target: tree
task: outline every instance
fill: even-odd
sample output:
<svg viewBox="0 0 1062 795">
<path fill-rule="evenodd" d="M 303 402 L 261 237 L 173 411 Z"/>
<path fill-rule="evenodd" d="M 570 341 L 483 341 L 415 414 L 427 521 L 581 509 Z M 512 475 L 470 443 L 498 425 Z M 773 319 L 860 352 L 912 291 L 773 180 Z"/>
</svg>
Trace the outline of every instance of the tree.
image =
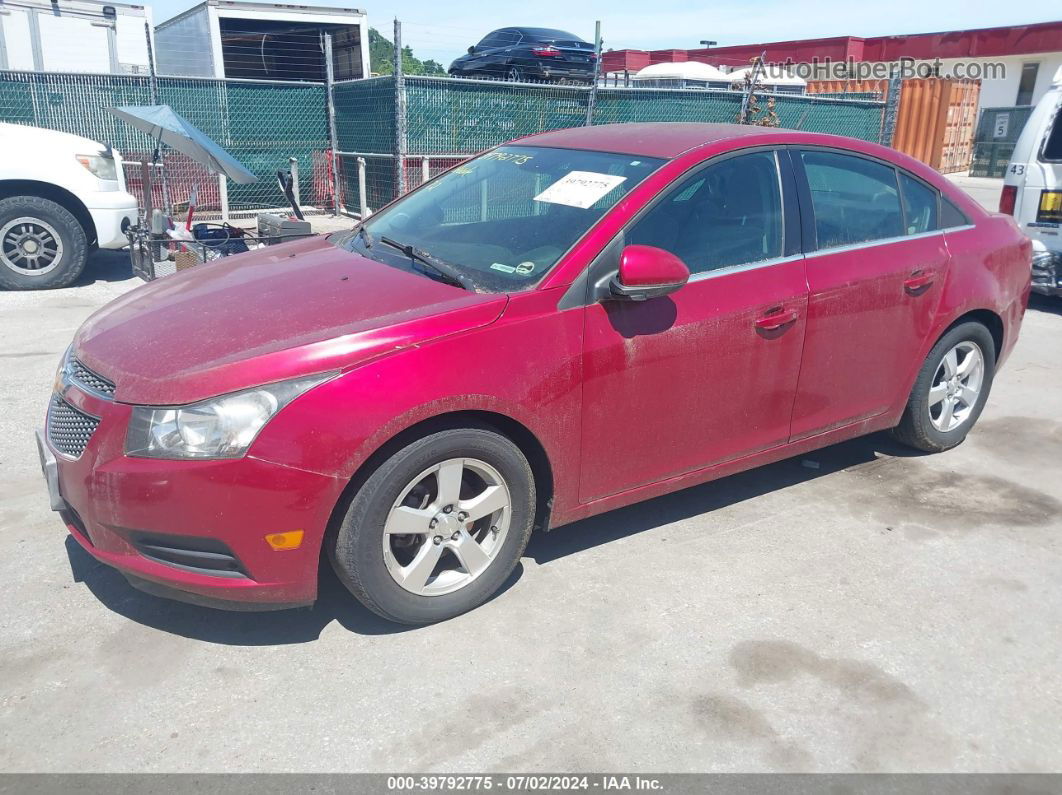
<svg viewBox="0 0 1062 795">
<path fill-rule="evenodd" d="M 370 71 L 376 74 L 385 75 L 394 74 L 394 47 L 393 42 L 387 39 L 374 28 L 369 28 L 369 43 Z M 403 46 L 402 51 L 402 64 L 403 72 L 408 75 L 442 75 L 446 73 L 442 65 L 431 59 L 423 61 L 416 58 L 409 46 Z"/>
</svg>

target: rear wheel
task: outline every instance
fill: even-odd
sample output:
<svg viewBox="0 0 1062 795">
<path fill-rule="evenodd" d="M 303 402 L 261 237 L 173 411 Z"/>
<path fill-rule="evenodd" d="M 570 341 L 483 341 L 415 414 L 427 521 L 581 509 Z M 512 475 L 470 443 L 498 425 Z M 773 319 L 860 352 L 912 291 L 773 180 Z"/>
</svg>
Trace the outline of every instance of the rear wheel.
<svg viewBox="0 0 1062 795">
<path fill-rule="evenodd" d="M 919 373 L 901 421 L 892 433 L 898 440 L 917 449 L 929 452 L 939 452 L 960 444 L 975 424 L 987 400 L 994 375 L 995 357 L 995 343 L 989 331 L 979 322 L 967 322 L 953 328 L 940 339 L 931 351 Z"/>
<path fill-rule="evenodd" d="M 506 73 L 506 79 L 511 82 L 524 82 L 525 78 L 522 70 L 518 66 L 512 65 Z"/>
<path fill-rule="evenodd" d="M 64 287 L 73 282 L 83 271 L 87 257 L 87 242 L 85 232 L 77 220 L 67 209 L 52 201 L 34 196 L 16 196 L 0 200 L 0 286 L 12 290 L 26 290 Z"/>
<path fill-rule="evenodd" d="M 518 447 L 503 436 L 484 428 L 465 428 L 434 433 L 396 452 L 368 477 L 351 502 L 331 551 L 333 565 L 344 584 L 365 606 L 387 619 L 406 624 L 421 624 L 445 620 L 480 605 L 500 587 L 516 565 L 528 541 L 534 516 L 535 486 L 530 466 Z"/>
</svg>

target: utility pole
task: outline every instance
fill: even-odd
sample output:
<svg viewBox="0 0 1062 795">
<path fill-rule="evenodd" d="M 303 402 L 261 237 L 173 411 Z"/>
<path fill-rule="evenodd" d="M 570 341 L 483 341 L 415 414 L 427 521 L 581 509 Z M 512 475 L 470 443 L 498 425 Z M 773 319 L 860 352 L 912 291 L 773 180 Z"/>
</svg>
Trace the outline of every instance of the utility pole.
<svg viewBox="0 0 1062 795">
<path fill-rule="evenodd" d="M 593 73 L 593 79 L 588 97 L 585 126 L 589 126 L 592 124 L 597 94 L 601 65 L 602 49 L 601 26 L 600 20 L 595 22 L 595 57 Z"/>
</svg>

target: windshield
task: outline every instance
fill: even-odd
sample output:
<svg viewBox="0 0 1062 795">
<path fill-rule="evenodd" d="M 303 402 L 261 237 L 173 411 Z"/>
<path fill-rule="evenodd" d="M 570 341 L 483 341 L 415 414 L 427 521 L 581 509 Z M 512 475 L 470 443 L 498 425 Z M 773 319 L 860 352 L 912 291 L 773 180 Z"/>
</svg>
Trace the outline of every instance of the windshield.
<svg viewBox="0 0 1062 795">
<path fill-rule="evenodd" d="M 589 151 L 523 146 L 505 146 L 466 162 L 391 205 L 354 230 L 330 237 L 335 245 L 382 262 L 441 279 L 444 275 L 409 253 L 414 251 L 460 274 L 470 286 L 487 291 L 510 292 L 527 289 L 539 282 L 590 227 L 641 181 L 665 162 L 658 159 Z"/>
</svg>

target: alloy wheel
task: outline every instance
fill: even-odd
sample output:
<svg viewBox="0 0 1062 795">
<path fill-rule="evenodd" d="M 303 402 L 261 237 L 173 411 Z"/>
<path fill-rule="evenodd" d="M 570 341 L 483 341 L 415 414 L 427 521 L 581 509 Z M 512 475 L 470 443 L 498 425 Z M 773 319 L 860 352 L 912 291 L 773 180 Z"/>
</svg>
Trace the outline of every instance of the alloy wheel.
<svg viewBox="0 0 1062 795">
<path fill-rule="evenodd" d="M 950 432 L 965 424 L 972 415 L 984 382 L 985 368 L 984 353 L 975 342 L 966 340 L 957 344 L 946 353 L 940 363 L 932 380 L 928 398 L 928 410 L 933 427 L 942 432 Z"/>
<path fill-rule="evenodd" d="M 454 592 L 466 586 L 487 570 L 499 553 L 509 529 L 512 511 L 510 490 L 499 472 L 486 462 L 472 458 L 451 458 L 434 465 L 417 475 L 400 493 L 385 520 L 382 539 L 385 565 L 395 582 L 405 590 L 420 596 L 436 596 Z"/>
<path fill-rule="evenodd" d="M 37 218 L 27 216 L 13 219 L 0 228 L 0 261 L 10 269 L 22 275 L 36 276 L 45 274 L 55 269 L 62 260 L 64 250 L 62 241 L 57 231 L 49 224 Z"/>
</svg>

